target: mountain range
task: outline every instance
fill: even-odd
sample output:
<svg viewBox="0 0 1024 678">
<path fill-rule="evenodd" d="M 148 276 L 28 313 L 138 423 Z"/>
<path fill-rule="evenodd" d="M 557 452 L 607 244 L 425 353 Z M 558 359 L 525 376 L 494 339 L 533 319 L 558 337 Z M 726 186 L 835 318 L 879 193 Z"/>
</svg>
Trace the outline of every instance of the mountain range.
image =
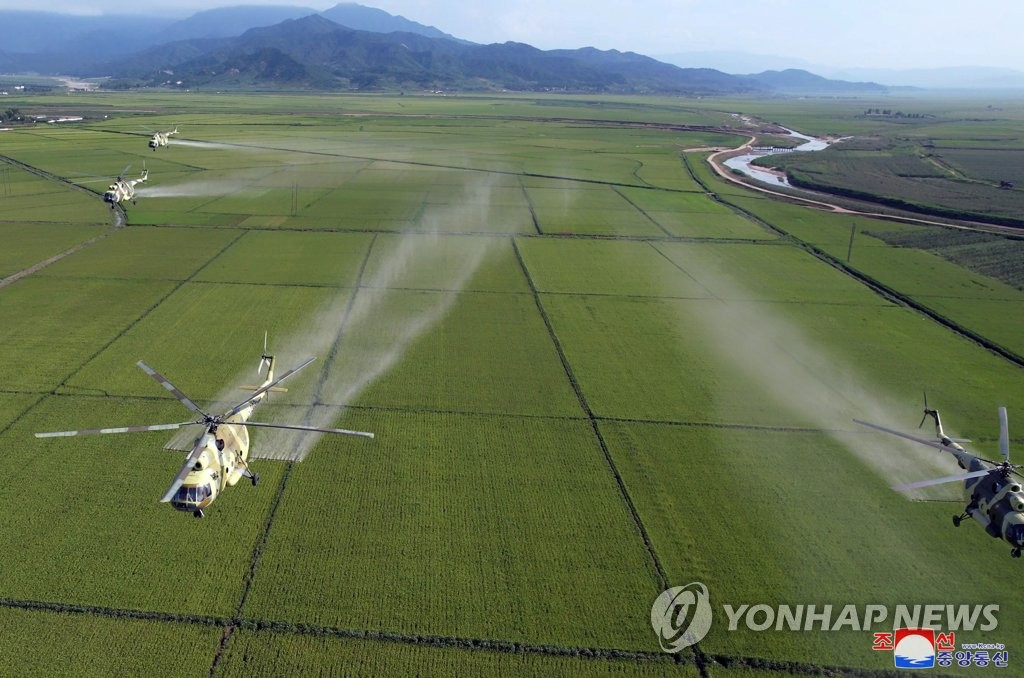
<svg viewBox="0 0 1024 678">
<path fill-rule="evenodd" d="M 889 88 L 908 87 L 927 89 L 964 89 L 989 90 L 1024 89 L 1024 71 L 1007 68 L 978 66 L 917 68 L 909 69 L 887 68 L 843 68 L 814 63 L 796 58 L 736 51 L 702 51 L 651 55 L 659 60 L 683 67 L 696 64 L 734 74 L 761 72 L 767 69 L 809 71 L 829 79 L 844 81 L 868 81 L 882 83 Z"/>
<path fill-rule="evenodd" d="M 443 90 L 495 90 L 702 94 L 749 93 L 818 93 L 885 92 L 886 88 L 875 83 L 830 80 L 802 70 L 787 69 L 740 76 L 709 68 L 681 67 L 631 52 L 586 48 L 570 50 L 542 50 L 520 43 L 478 45 L 382 10 L 349 3 L 323 11 L 293 6 L 237 6 L 204 11 L 182 20 L 132 16 L 81 17 L 40 12 L 0 11 L 0 71 L 49 73 L 89 77 L 107 76 L 109 87 L 233 88 L 347 90 L 416 89 Z"/>
</svg>

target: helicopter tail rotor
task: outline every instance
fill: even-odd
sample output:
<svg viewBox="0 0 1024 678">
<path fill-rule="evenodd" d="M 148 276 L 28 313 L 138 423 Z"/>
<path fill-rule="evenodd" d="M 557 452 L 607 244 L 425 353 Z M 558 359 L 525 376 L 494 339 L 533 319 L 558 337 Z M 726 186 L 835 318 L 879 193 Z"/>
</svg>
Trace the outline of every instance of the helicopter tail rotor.
<svg viewBox="0 0 1024 678">
<path fill-rule="evenodd" d="M 269 356 L 267 352 L 268 332 L 265 330 L 264 345 L 257 371 L 258 376 L 262 374 L 262 370 L 265 364 L 270 370 L 272 364 L 273 356 Z"/>
<path fill-rule="evenodd" d="M 923 427 L 923 425 L 929 416 L 933 416 L 938 413 L 928 407 L 927 392 L 923 390 L 924 402 L 924 407 L 922 419 L 919 425 L 919 429 Z"/>
<path fill-rule="evenodd" d="M 923 391 L 924 401 L 924 405 L 923 416 L 918 428 L 922 428 L 926 420 L 930 417 L 934 420 L 936 438 L 945 445 L 953 443 L 968 443 L 973 442 L 969 439 L 963 438 L 956 438 L 948 436 L 943 429 L 941 418 L 938 409 L 928 407 L 927 392 Z"/>
</svg>

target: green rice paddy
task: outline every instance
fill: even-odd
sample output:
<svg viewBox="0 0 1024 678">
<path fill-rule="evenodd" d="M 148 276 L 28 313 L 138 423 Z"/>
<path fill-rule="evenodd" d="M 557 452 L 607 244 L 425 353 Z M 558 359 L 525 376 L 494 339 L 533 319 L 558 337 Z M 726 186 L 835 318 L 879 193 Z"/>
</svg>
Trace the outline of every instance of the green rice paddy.
<svg viewBox="0 0 1024 678">
<path fill-rule="evenodd" d="M 996 450 L 997 406 L 1009 407 L 1012 454 L 1021 462 L 1022 365 L 955 331 L 957 326 L 1024 356 L 1024 292 L 922 249 L 894 246 L 874 234 L 920 227 L 795 207 L 724 183 L 707 170 L 698 147 L 741 144 L 747 137 L 673 126 L 725 124 L 731 102 L 563 97 L 417 97 L 91 94 L 70 103 L 41 98 L 20 106 L 72 106 L 91 115 L 83 125 L 0 132 L 0 280 L 56 259 L 0 288 L 0 445 L 6 461 L 0 496 L 6 519 L 0 534 L 0 660 L 13 675 L 617 675 L 660 676 L 891 675 L 892 654 L 871 651 L 871 631 L 728 631 L 721 604 L 1000 604 L 997 630 L 958 633 L 958 642 L 1004 642 L 1013 667 L 1021 662 L 1024 597 L 1008 547 L 971 524 L 954 531 L 949 517 L 962 509 L 956 488 L 915 502 L 889 489 L 891 483 L 943 475 L 937 456 L 855 428 L 854 416 L 913 431 L 925 391 L 950 428 L 987 456 Z M 301 463 L 255 460 L 261 483 L 228 489 L 200 521 L 157 502 L 182 462 L 165 433 L 38 440 L 33 432 L 181 421 L 185 410 L 134 365 L 143 358 L 201 405 L 226 409 L 253 379 L 265 331 L 283 369 L 313 355 L 319 358 L 258 416 L 297 424 L 316 404 L 338 426 L 376 432 L 375 440 L 324 437 Z M 660 652 L 650 606 L 665 587 L 705 582 L 717 617 L 706 639 L 677 657 Z M 121 225 L 99 196 L 114 175 L 142 171 L 151 172 Z M 147 148 L 148 130 L 174 126 L 182 133 L 156 154 Z M 253 451 L 280 444 L 268 431 L 256 430 Z M 794 128 L 812 116 L 791 101 Z M 858 230 L 848 262 L 850 223 Z"/>
</svg>

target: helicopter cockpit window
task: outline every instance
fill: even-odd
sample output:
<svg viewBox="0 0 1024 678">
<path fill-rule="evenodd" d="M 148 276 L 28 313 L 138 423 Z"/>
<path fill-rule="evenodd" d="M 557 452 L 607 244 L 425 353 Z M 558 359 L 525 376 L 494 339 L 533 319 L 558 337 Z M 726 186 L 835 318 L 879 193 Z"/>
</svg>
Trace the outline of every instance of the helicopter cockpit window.
<svg viewBox="0 0 1024 678">
<path fill-rule="evenodd" d="M 210 496 L 211 492 L 211 487 L 208 483 L 204 485 L 194 486 L 182 485 L 177 491 L 172 499 L 172 503 L 177 504 L 187 504 L 192 505 L 199 504 Z"/>
<path fill-rule="evenodd" d="M 1016 525 L 1008 529 L 1008 541 L 1014 543 L 1018 546 L 1024 546 L 1024 525 Z"/>
</svg>

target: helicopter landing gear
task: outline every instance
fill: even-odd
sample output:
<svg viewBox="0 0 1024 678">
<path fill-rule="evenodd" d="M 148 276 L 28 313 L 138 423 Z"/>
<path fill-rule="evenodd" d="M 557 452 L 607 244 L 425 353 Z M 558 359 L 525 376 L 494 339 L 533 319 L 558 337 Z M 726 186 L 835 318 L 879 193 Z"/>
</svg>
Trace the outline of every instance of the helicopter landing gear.
<svg viewBox="0 0 1024 678">
<path fill-rule="evenodd" d="M 242 475 L 250 479 L 252 484 L 254 487 L 258 484 L 259 478 L 259 474 L 253 473 L 244 459 L 243 459 L 240 454 L 236 456 L 236 462 L 243 467 Z"/>
<path fill-rule="evenodd" d="M 1011 552 L 1011 556 L 1014 558 L 1020 558 L 1022 553 L 1022 551 L 1020 547 L 1016 547 L 1018 548 L 1014 548 Z"/>
<path fill-rule="evenodd" d="M 963 519 L 969 517 L 967 513 L 962 514 L 957 516 L 953 516 L 952 520 L 954 527 L 959 527 Z"/>
<path fill-rule="evenodd" d="M 242 475 L 250 479 L 252 484 L 255 488 L 259 481 L 259 474 L 253 473 L 246 462 L 239 455 L 235 460 L 243 466 Z"/>
<path fill-rule="evenodd" d="M 202 518 L 204 515 L 203 511 L 201 509 L 197 509 L 193 512 L 193 516 L 198 519 L 198 518 Z"/>
</svg>

